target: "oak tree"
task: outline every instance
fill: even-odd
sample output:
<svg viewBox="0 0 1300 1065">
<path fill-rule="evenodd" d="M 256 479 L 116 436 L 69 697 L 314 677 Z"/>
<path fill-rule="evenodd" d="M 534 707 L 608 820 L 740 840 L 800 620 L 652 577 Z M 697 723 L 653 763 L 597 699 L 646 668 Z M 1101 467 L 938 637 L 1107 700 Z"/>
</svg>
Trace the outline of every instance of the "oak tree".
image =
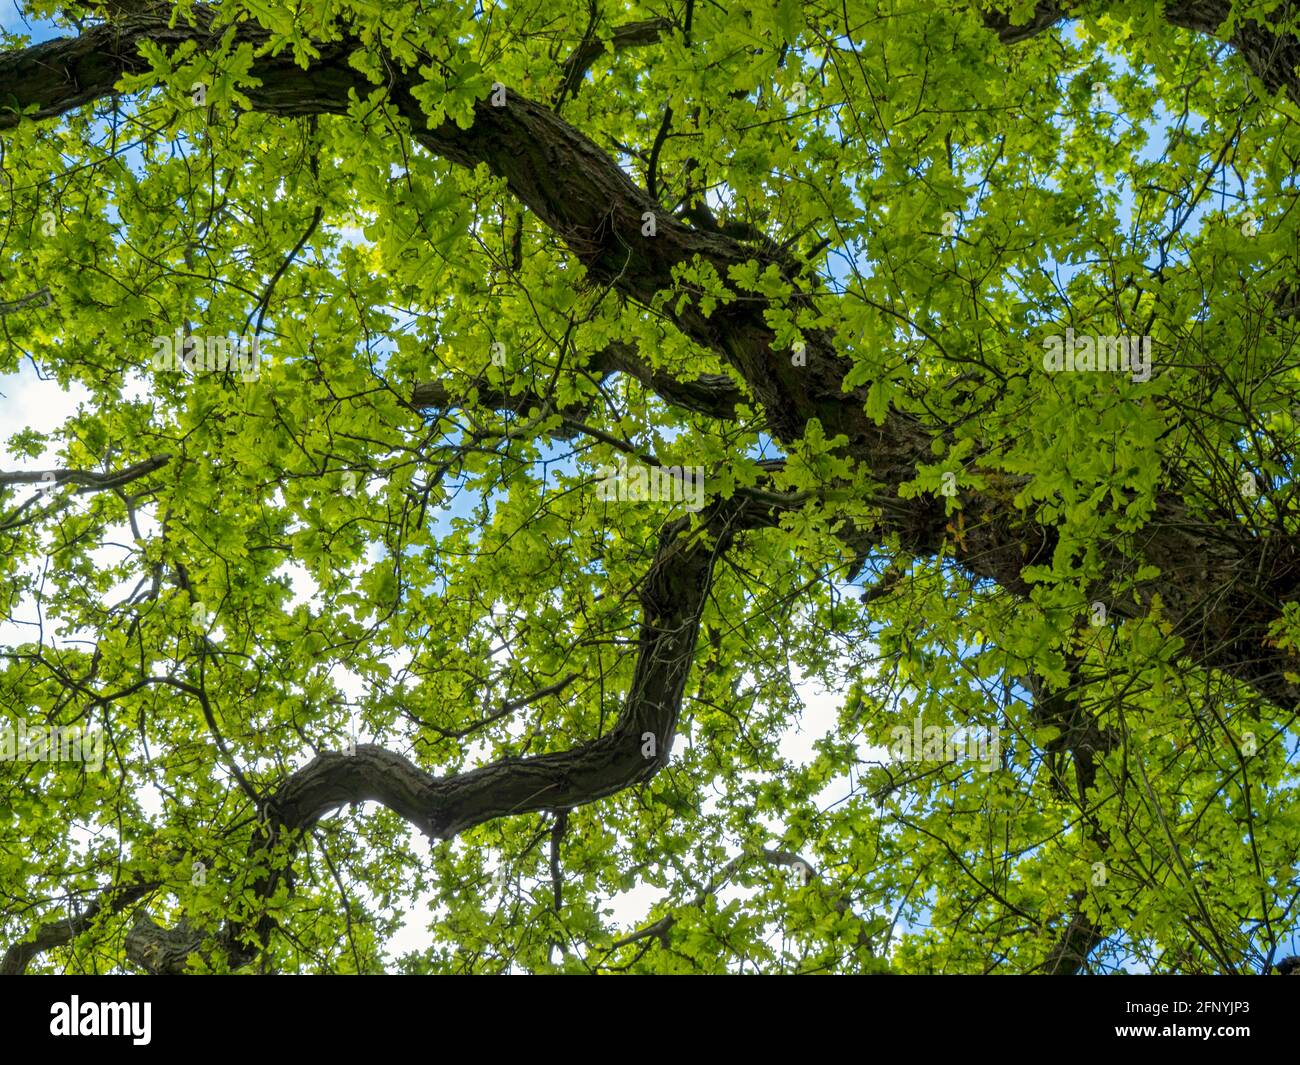
<svg viewBox="0 0 1300 1065">
<path fill-rule="evenodd" d="M 1296 949 L 1300 872 L 1296 710 L 1300 703 L 1300 505 L 1291 460 L 1300 437 L 1300 189 L 1300 7 L 1276 0 L 862 2 L 283 0 L 29 0 L 0 39 L 0 371 L 71 391 L 76 410 L 57 426 L 10 433 L 0 479 L 0 725 L 15 739 L 0 766 L 0 971 L 228 972 L 1261 972 Z"/>
</svg>

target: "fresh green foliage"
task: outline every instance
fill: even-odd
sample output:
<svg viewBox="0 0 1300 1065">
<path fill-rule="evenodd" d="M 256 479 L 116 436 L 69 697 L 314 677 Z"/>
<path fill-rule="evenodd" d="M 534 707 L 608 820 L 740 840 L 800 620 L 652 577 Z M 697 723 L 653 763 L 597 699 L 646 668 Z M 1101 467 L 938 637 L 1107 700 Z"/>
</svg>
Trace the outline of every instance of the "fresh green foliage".
<svg viewBox="0 0 1300 1065">
<path fill-rule="evenodd" d="M 1300 868 L 1296 711 L 1300 701 L 1300 511 L 1290 465 L 1300 434 L 1296 88 L 1242 41 L 1296 42 L 1274 3 L 1221 5 L 1232 24 L 1150 4 L 555 2 L 527 5 L 347 0 L 54 4 L 24 6 L 60 27 L 34 36 L 81 35 L 103 62 L 27 67 L 18 26 L 0 38 L 0 373 L 76 404 L 61 425 L 12 408 L 0 492 L 0 725 L 103 732 L 103 762 L 0 760 L 0 946 L 11 969 L 102 972 L 164 967 L 136 938 L 148 922 L 195 936 L 179 967 L 216 972 L 837 972 L 1256 971 L 1297 947 Z M 1151 373 L 1045 370 L 1045 339 L 1148 337 Z M 705 502 L 604 498 L 598 485 L 618 463 L 701 471 Z M 584 783 L 597 757 L 527 790 L 535 759 L 617 737 L 634 737 L 608 757 L 610 786 Z M 400 754 L 418 775 L 416 813 L 339 760 L 396 781 L 372 749 Z M 527 797 L 502 810 L 454 789 L 485 765 Z M 242 360 L 194 369 L 157 361 L 180 337 Z M 335 773 L 318 810 L 303 799 L 311 767 Z M 982 739 L 953 753 L 927 727 Z M 904 759 L 889 750 L 900 734 L 924 741 Z"/>
</svg>

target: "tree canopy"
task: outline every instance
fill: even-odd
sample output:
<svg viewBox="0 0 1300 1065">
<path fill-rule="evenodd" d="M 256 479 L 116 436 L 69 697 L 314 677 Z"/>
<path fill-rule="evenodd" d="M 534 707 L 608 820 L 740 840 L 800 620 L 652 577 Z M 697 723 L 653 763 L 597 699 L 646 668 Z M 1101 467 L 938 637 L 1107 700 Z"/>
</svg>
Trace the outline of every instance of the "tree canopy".
<svg viewBox="0 0 1300 1065">
<path fill-rule="evenodd" d="M 0 728 L 17 738 L 0 762 L 0 972 L 1266 972 L 1300 945 L 1300 811 L 1296 805 L 1300 686 L 1300 496 L 1291 463 L 1300 435 L 1300 5 L 1272 0 L 854 2 L 283 0 L 27 0 L 0 38 L 0 373 L 69 391 L 75 409 L 52 429 L 21 409 L 0 465 Z"/>
</svg>

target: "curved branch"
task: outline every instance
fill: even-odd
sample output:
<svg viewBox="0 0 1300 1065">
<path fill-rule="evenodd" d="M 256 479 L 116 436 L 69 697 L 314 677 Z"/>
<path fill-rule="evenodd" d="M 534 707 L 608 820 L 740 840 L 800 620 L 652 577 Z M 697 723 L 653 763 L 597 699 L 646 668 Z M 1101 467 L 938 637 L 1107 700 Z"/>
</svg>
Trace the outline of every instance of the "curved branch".
<svg viewBox="0 0 1300 1065">
<path fill-rule="evenodd" d="M 650 779 L 668 761 L 697 638 L 701 613 L 710 588 L 714 563 L 740 531 L 771 525 L 776 519 L 772 508 L 737 497 L 704 510 L 698 528 L 685 516 L 667 525 L 639 593 L 643 616 L 635 671 L 620 716 L 610 733 L 567 750 L 525 758 L 510 758 L 448 777 L 435 777 L 400 754 L 374 745 L 357 745 L 354 752 L 324 752 L 280 782 L 265 805 L 266 823 L 252 843 L 253 858 L 282 844 L 294 848 L 297 838 L 330 812 L 350 803 L 373 801 L 383 804 L 432 840 L 448 840 L 477 825 L 505 816 L 582 806 Z M 172 929 L 162 928 L 141 914 L 127 939 L 131 959 L 153 973 L 181 973 L 194 950 L 222 948 L 236 967 L 251 960 L 248 923 L 231 920 L 215 944 L 205 943 L 184 920 Z M 61 922 L 20 947 L 23 966 L 43 950 L 68 942 Z M 258 899 L 271 897 L 285 872 L 264 874 L 253 886 Z M 274 926 L 265 916 L 251 930 L 264 946 Z M 145 893 L 143 886 L 114 904 L 116 912 Z"/>
<path fill-rule="evenodd" d="M 739 531 L 773 523 L 772 509 L 738 499 L 715 505 L 699 529 L 692 531 L 689 517 L 668 525 L 640 592 L 643 615 L 635 670 L 623 709 L 612 731 L 599 738 L 566 750 L 525 758 L 509 758 L 460 774 L 437 779 L 399 754 L 369 745 L 358 745 L 355 755 L 325 752 L 285 780 L 270 799 L 274 828 L 306 830 L 329 811 L 352 801 L 380 801 L 432 839 L 447 840 L 477 825 L 505 816 L 584 805 L 649 779 L 666 763 L 676 728 L 684 687 L 691 667 L 701 611 L 710 586 L 714 562 Z M 647 734 L 654 736 L 654 756 L 643 755 Z"/>
</svg>

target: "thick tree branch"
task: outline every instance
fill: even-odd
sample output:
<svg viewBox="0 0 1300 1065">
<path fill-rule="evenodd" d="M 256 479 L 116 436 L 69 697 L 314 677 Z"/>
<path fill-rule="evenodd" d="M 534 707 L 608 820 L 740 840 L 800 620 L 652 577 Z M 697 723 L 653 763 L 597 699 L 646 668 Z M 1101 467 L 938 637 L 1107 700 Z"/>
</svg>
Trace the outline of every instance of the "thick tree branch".
<svg viewBox="0 0 1300 1065">
<path fill-rule="evenodd" d="M 158 454 L 121 470 L 105 473 L 85 470 L 59 469 L 40 471 L 0 471 L 0 486 L 16 484 L 41 484 L 51 486 L 70 484 L 79 485 L 79 493 L 94 492 L 120 487 L 159 469 L 168 464 L 172 456 L 165 454 Z"/>
<path fill-rule="evenodd" d="M 703 510 L 698 528 L 688 516 L 668 524 L 639 592 L 642 616 L 636 665 L 622 712 L 610 733 L 567 750 L 526 758 L 510 758 L 448 777 L 435 777 L 399 754 L 373 745 L 358 745 L 353 753 L 325 752 L 280 782 L 265 805 L 265 826 L 253 842 L 254 857 L 283 843 L 290 846 L 325 815 L 349 803 L 377 801 L 399 815 L 432 840 L 448 840 L 473 827 L 501 817 L 582 806 L 650 779 L 668 761 L 715 561 L 739 532 L 772 524 L 777 518 L 772 510 L 736 497 Z M 200 946 L 194 930 L 184 923 L 167 930 L 142 917 L 132 931 L 132 959 L 154 973 L 184 971 L 187 957 Z M 236 967 L 252 959 L 247 924 L 232 920 L 217 943 Z M 283 873 L 268 873 L 254 884 L 254 895 L 264 899 L 273 895 Z M 256 921 L 255 938 L 265 945 L 274 925 L 266 918 Z M 26 952 L 24 964 L 42 950 L 44 946 Z M 49 947 L 65 943 L 51 934 Z"/>
<path fill-rule="evenodd" d="M 691 664 L 701 609 L 710 583 L 713 563 L 738 531 L 771 523 L 771 511 L 742 501 L 714 506 L 706 524 L 710 538 L 691 532 L 689 519 L 680 519 L 668 526 L 640 593 L 643 615 L 636 667 L 622 713 L 613 729 L 598 739 L 564 751 L 521 759 L 507 759 L 452 777 L 434 778 L 398 754 L 362 745 L 355 755 L 324 753 L 282 783 L 269 804 L 280 826 L 306 830 L 327 812 L 350 801 L 381 801 L 432 838 L 449 839 L 471 827 L 503 816 L 584 805 L 653 776 L 666 761 L 675 731 L 682 693 Z M 642 754 L 646 733 L 655 737 L 653 758 Z"/>
</svg>

